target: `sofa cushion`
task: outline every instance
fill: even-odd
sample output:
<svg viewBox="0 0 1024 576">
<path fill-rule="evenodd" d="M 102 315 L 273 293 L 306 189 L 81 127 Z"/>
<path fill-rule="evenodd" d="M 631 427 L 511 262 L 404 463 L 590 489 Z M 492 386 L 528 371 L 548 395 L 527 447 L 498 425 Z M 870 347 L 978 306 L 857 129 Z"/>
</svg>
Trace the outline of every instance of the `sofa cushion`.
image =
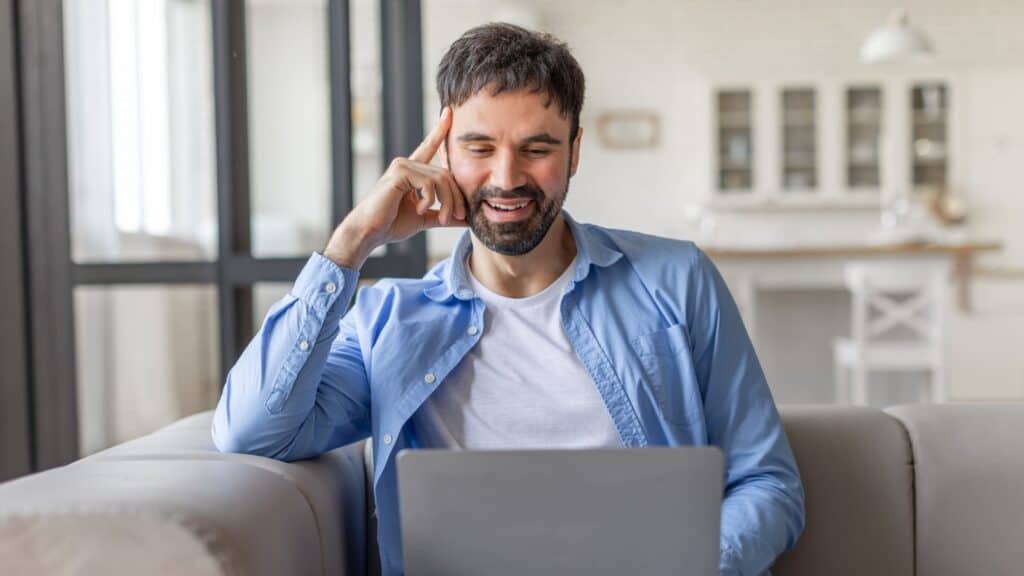
<svg viewBox="0 0 1024 576">
<path fill-rule="evenodd" d="M 40 473 L 0 485 L 0 516 L 7 532 L 20 535 L 36 545 L 39 538 L 52 538 L 48 544 L 60 557 L 47 557 L 55 574 L 86 554 L 109 556 L 111 565 L 126 563 L 142 554 L 163 557 L 164 537 L 177 544 L 184 543 L 179 528 L 186 527 L 225 574 L 301 574 L 318 575 L 323 573 L 316 522 L 305 499 L 290 481 L 270 471 L 232 461 L 211 459 L 207 460 L 133 460 L 85 461 Z M 81 528 L 99 535 L 100 549 L 85 550 L 94 540 L 78 538 Z M 16 556 L 0 558 L 0 565 L 10 565 L 17 557 L 17 551 L 9 551 Z"/>
<path fill-rule="evenodd" d="M 915 467 L 917 528 L 916 541 L 918 573 L 933 576 L 969 574 L 1006 575 L 1024 573 L 1024 547 L 1021 542 L 1024 526 L 1024 452 L 1020 444 L 1024 434 L 1024 404 L 1002 405 L 953 404 L 936 406 L 918 405 L 892 407 L 885 411 L 900 420 L 909 432 L 914 455 Z"/>
<path fill-rule="evenodd" d="M 913 486 L 911 450 L 906 432 L 897 420 L 876 409 L 854 407 L 781 405 L 780 414 L 800 471 L 805 490 L 806 527 L 795 547 L 780 557 L 771 572 L 776 576 L 865 574 L 878 575 L 913 575 Z"/>
<path fill-rule="evenodd" d="M 226 460 L 237 464 L 251 466 L 277 474 L 291 483 L 300 492 L 316 522 L 322 560 L 326 574 L 363 574 L 366 570 L 366 498 L 364 480 L 363 451 L 361 442 L 326 453 L 317 458 L 289 463 L 252 455 L 220 453 L 213 444 L 210 432 L 212 412 L 205 412 L 185 418 L 151 434 L 96 453 L 80 462 L 121 460 Z"/>
<path fill-rule="evenodd" d="M 231 573 L 196 534 L 194 527 L 184 525 L 176 518 L 150 516 L 138 513 L 132 514 L 94 511 L 90 513 L 55 513 L 43 515 L 8 516 L 0 519 L 0 562 L 6 574 L 69 576 L 88 574 L 103 574 L 109 576 L 134 576 L 140 574 L 188 574 L 194 576 L 218 576 Z"/>
</svg>

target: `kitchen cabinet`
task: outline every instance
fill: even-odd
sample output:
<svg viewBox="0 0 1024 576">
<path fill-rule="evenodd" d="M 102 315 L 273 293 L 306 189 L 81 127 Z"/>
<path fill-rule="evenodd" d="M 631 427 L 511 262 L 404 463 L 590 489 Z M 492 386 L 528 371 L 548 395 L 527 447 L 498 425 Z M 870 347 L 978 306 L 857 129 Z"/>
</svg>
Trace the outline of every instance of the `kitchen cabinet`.
<svg viewBox="0 0 1024 576">
<path fill-rule="evenodd" d="M 816 207 L 879 207 L 895 198 L 949 191 L 960 193 L 960 155 L 957 151 L 961 113 L 956 97 L 957 77 L 872 77 L 719 83 L 711 85 L 707 109 L 712 119 L 712 179 L 706 204 L 716 208 Z"/>
</svg>

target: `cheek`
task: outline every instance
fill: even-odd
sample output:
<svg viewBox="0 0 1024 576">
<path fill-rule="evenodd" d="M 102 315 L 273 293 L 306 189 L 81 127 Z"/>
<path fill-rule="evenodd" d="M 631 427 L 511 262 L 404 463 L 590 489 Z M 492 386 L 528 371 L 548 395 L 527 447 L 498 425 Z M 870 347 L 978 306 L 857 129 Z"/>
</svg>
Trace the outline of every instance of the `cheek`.
<svg viewBox="0 0 1024 576">
<path fill-rule="evenodd" d="M 568 176 L 568 166 L 567 161 L 563 158 L 553 158 L 532 164 L 528 171 L 532 180 L 549 194 L 558 191 L 560 192 L 565 185 L 566 180 Z"/>
<path fill-rule="evenodd" d="M 472 193 L 481 187 L 486 182 L 487 174 L 487 168 L 485 164 L 465 158 L 450 158 L 450 171 L 456 182 L 463 191 L 468 194 Z"/>
</svg>

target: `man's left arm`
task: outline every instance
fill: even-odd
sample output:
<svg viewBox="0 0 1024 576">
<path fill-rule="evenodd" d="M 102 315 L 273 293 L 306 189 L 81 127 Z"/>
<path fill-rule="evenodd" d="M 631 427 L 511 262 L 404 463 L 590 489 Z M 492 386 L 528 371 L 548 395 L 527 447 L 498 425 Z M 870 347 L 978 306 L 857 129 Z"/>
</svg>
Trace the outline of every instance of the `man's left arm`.
<svg viewBox="0 0 1024 576">
<path fill-rule="evenodd" d="M 798 470 L 768 385 L 736 305 L 718 271 L 703 252 L 697 251 L 687 298 L 687 320 L 691 330 L 695 368 L 700 385 L 709 443 L 718 446 L 725 455 L 725 491 L 721 513 L 720 570 L 723 575 L 755 576 L 767 571 L 779 555 L 793 546 L 804 527 L 804 493 Z"/>
</svg>

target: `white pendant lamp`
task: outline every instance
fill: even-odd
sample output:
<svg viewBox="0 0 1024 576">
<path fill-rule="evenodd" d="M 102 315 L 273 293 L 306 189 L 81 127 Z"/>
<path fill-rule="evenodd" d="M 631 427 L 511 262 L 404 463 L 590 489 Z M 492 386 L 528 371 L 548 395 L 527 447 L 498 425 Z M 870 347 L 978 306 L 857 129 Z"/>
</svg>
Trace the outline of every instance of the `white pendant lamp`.
<svg viewBox="0 0 1024 576">
<path fill-rule="evenodd" d="M 931 42 L 922 29 L 911 27 L 906 9 L 900 9 L 893 12 L 886 24 L 872 32 L 862 45 L 860 54 L 862 62 L 871 63 L 923 62 L 931 62 L 934 58 L 934 53 Z"/>
</svg>

